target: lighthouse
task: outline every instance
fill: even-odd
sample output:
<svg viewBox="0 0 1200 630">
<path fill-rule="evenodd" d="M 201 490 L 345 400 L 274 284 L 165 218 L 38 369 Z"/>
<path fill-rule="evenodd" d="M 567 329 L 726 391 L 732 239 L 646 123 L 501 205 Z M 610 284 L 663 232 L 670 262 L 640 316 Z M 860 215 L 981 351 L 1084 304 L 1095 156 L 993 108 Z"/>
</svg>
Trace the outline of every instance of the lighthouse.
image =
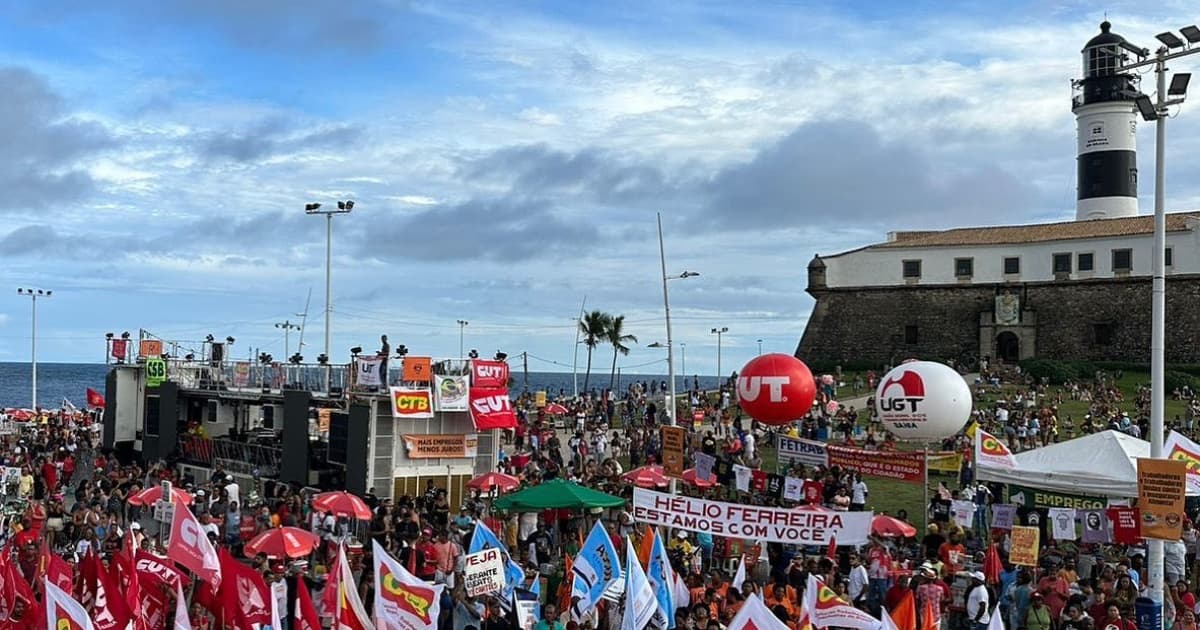
<svg viewBox="0 0 1200 630">
<path fill-rule="evenodd" d="M 1138 74 L 1124 68 L 1146 57 L 1150 51 L 1135 47 L 1118 34 L 1111 32 L 1111 24 L 1106 21 L 1100 24 L 1101 33 L 1091 39 L 1082 50 L 1084 78 L 1074 81 L 1073 109 L 1077 124 L 1077 201 L 1076 220 L 1084 220 L 1129 217 L 1138 215 L 1136 148 Z"/>
</svg>

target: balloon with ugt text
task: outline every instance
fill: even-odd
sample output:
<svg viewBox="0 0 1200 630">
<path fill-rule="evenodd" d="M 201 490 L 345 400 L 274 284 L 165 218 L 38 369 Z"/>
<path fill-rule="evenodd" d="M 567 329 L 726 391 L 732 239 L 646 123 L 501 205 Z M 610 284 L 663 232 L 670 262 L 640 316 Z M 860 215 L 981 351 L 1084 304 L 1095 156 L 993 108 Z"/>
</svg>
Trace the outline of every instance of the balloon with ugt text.
<svg viewBox="0 0 1200 630">
<path fill-rule="evenodd" d="M 737 379 L 737 391 L 738 401 L 743 411 L 756 420 L 765 424 L 782 425 L 799 419 L 810 412 L 816 395 L 816 386 L 812 373 L 803 362 L 790 355 L 775 353 L 754 358 L 742 368 Z"/>
<path fill-rule="evenodd" d="M 911 361 L 899 365 L 884 376 L 875 392 L 877 418 L 899 439 L 933 441 L 953 435 L 963 428 L 970 417 L 972 406 L 970 387 L 958 372 L 946 365 L 929 361 Z"/>
</svg>

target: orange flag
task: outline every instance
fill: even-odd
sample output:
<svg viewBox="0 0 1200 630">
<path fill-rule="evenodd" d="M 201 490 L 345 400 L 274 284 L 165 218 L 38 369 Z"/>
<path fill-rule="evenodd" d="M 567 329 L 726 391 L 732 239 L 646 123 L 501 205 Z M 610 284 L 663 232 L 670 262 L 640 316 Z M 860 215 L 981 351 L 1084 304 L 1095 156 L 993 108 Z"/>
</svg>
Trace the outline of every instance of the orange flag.
<svg viewBox="0 0 1200 630">
<path fill-rule="evenodd" d="M 574 581 L 573 566 L 573 558 L 569 555 L 564 555 L 564 577 L 558 588 L 557 594 L 557 603 L 560 610 L 571 610 L 571 599 Z"/>
<path fill-rule="evenodd" d="M 940 624 L 935 619 L 935 611 L 933 607 L 933 603 L 931 599 L 927 599 L 924 603 L 922 610 L 921 630 L 938 630 Z"/>
<path fill-rule="evenodd" d="M 637 556 L 639 560 L 644 567 L 648 566 L 654 543 L 655 537 L 655 532 L 652 526 L 647 525 L 645 533 L 640 542 L 637 552 Z"/>
<path fill-rule="evenodd" d="M 890 615 L 898 630 L 917 630 L 917 619 L 915 599 L 912 591 L 908 590 L 899 603 L 890 611 Z"/>
</svg>

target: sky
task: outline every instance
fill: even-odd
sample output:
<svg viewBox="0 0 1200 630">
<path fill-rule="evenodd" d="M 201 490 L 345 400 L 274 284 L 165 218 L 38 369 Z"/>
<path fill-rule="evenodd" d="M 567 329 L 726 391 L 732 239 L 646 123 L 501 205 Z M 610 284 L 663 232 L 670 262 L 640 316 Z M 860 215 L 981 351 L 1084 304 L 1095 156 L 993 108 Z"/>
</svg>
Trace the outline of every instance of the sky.
<svg viewBox="0 0 1200 630">
<path fill-rule="evenodd" d="M 343 361 L 352 345 L 375 349 L 381 333 L 418 355 L 458 356 L 460 341 L 484 355 L 528 353 L 530 371 L 571 371 L 580 306 L 626 316 L 626 329 L 639 340 L 619 364 L 628 373 L 665 373 L 665 336 L 656 213 L 661 213 L 668 274 L 700 273 L 669 284 L 679 372 L 717 374 L 719 329 L 722 373 L 730 373 L 761 351 L 794 353 L 814 300 L 804 292 L 809 259 L 883 240 L 888 231 L 1072 219 L 1074 213 L 1075 145 L 1070 83 L 1080 72 L 1080 49 L 1107 16 L 1117 33 L 1150 48 L 1155 33 L 1200 21 L 1193 2 L 974 2 L 479 2 L 379 0 L 35 0 L 0 4 L 0 286 L 0 361 L 28 361 L 32 306 L 18 286 L 53 290 L 38 306 L 38 360 L 102 362 L 105 333 L 142 330 L 195 349 L 206 335 L 235 337 L 233 356 L 286 355 L 282 322 L 303 323 L 306 361 L 323 351 L 325 220 L 304 214 L 304 203 L 355 200 L 354 212 L 333 219 L 332 356 Z M 1200 119 L 1184 106 L 1168 128 L 1168 210 L 1200 208 Z M 1140 207 L 1152 209 L 1153 129 L 1139 127 Z M 613 351 L 597 348 L 593 371 L 607 374 Z M 1198 57 L 1176 62 L 1176 71 L 1200 66 Z"/>
</svg>

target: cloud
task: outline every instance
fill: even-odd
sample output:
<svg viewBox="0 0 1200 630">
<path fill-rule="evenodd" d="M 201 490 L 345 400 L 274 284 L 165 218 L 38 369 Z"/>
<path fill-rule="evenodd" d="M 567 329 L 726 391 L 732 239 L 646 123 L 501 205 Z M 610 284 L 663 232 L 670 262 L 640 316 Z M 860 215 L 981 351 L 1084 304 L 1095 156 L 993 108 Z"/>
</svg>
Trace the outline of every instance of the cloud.
<svg viewBox="0 0 1200 630">
<path fill-rule="evenodd" d="M 116 144 L 114 139 L 102 125 L 73 118 L 67 112 L 62 98 L 52 90 L 45 80 L 27 69 L 15 67 L 0 67 L 0 92 L 5 96 L 0 101 L 0 211 L 43 209 L 59 203 L 78 200 L 94 191 L 95 183 L 81 165 L 86 159 Z"/>
<path fill-rule="evenodd" d="M 30 225 L 15 229 L 0 238 L 0 256 L 24 256 L 58 249 L 59 237 L 51 227 L 44 225 Z"/>
<path fill-rule="evenodd" d="M 312 150 L 344 149 L 355 144 L 362 137 L 362 128 L 346 124 L 326 125 L 311 129 L 295 130 L 281 118 L 274 117 L 239 131 L 227 130 L 208 134 L 198 147 L 198 151 L 201 156 L 210 160 L 230 160 L 246 163 L 283 155 L 290 155 Z"/>
<path fill-rule="evenodd" d="M 674 186 L 659 168 L 634 156 L 627 156 L 595 147 L 588 147 L 572 152 L 553 149 L 544 144 L 511 146 L 498 149 L 482 157 L 467 161 L 460 169 L 460 176 L 468 180 L 487 180 L 507 183 L 513 190 L 583 194 L 599 202 L 649 201 L 664 195 Z"/>
<path fill-rule="evenodd" d="M 547 201 L 515 198 L 475 199 L 444 207 L 439 207 L 408 215 L 387 217 L 373 223 L 366 234 L 361 254 L 383 261 L 409 259 L 439 262 L 448 261 L 487 260 L 513 262 L 549 256 L 578 255 L 591 249 L 598 237 L 598 230 L 588 222 L 563 219 Z"/>
<path fill-rule="evenodd" d="M 707 185 L 707 218 L 716 228 L 744 230 L 879 221 L 891 227 L 907 225 L 962 225 L 983 220 L 994 221 L 997 213 L 1028 212 L 1038 193 L 1000 167 L 981 159 L 958 167 L 937 163 L 910 141 L 885 141 L 868 123 L 838 120 L 806 123 L 774 143 L 760 150 L 751 160 L 721 169 Z"/>
</svg>

